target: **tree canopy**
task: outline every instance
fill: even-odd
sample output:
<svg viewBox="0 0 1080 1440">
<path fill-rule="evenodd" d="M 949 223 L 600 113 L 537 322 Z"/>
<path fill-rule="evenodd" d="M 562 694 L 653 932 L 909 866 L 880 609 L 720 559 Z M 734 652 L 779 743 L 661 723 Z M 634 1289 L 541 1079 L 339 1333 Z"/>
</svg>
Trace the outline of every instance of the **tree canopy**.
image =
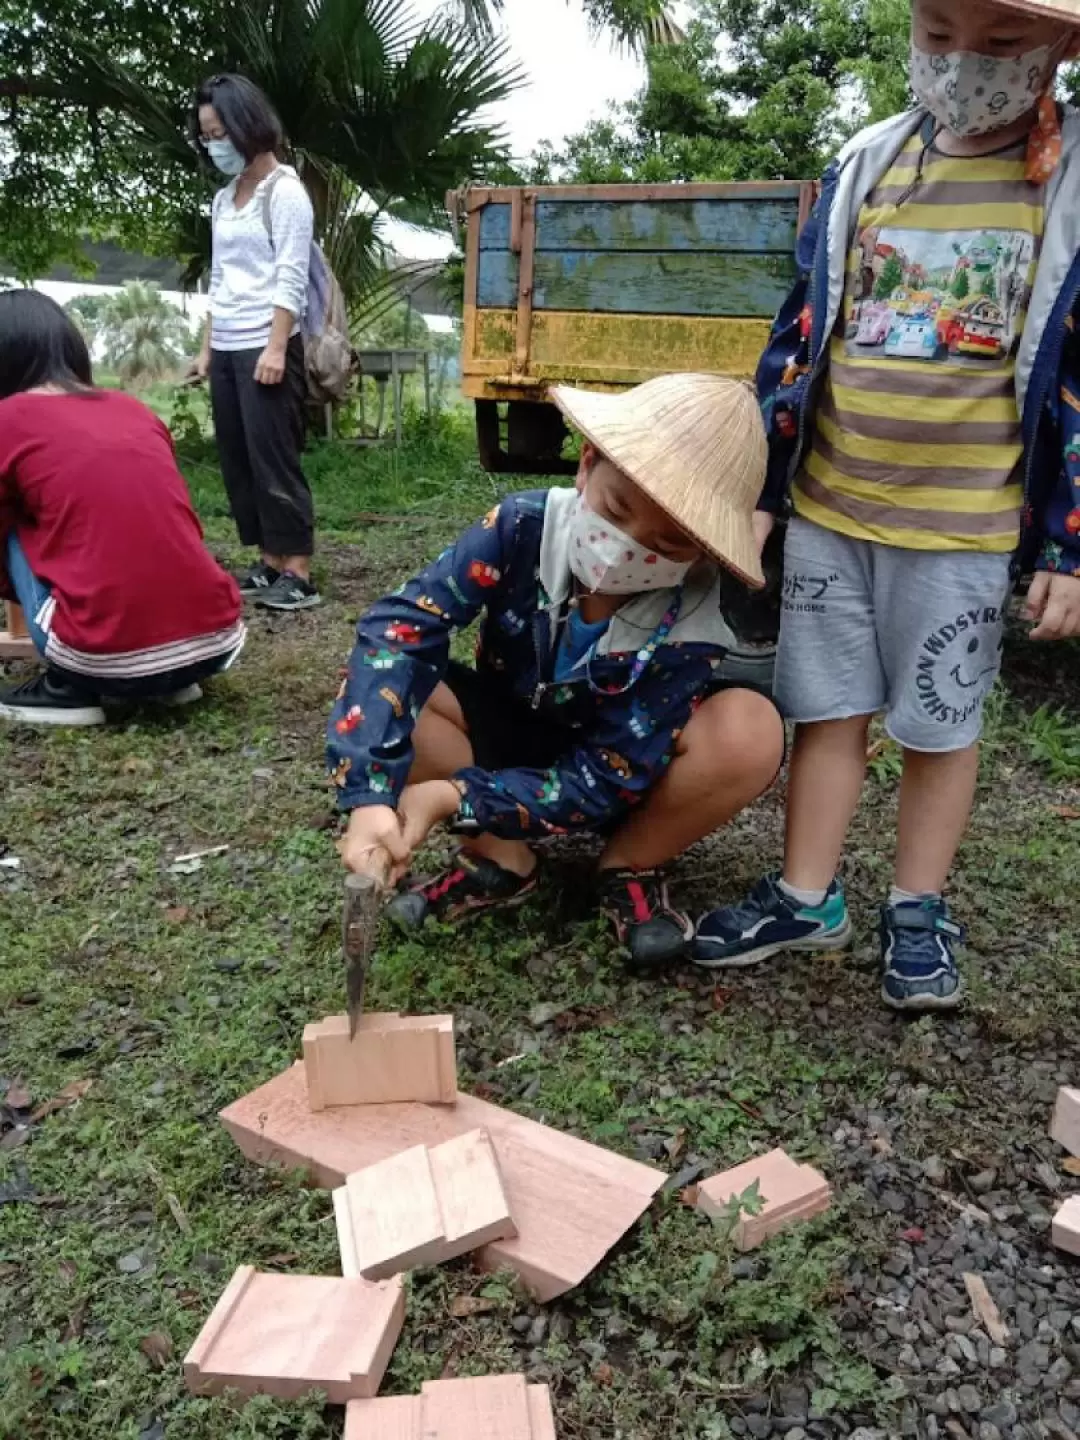
<svg viewBox="0 0 1080 1440">
<path fill-rule="evenodd" d="M 648 52 L 648 82 L 641 94 L 612 119 L 595 122 L 558 149 L 548 147 L 537 156 L 535 178 L 557 178 L 585 183 L 719 179 L 811 178 L 817 175 L 846 134 L 865 119 L 894 112 L 907 104 L 908 0 L 693 0 L 694 14 L 683 43 Z"/>
<path fill-rule="evenodd" d="M 6 261 L 22 279 L 40 274 L 59 258 L 77 263 L 81 235 L 104 235 L 145 251 L 206 259 L 205 201 L 214 180 L 186 133 L 191 102 L 197 83 L 216 70 L 241 70 L 265 90 L 282 115 L 293 158 L 313 194 L 320 228 L 344 269 L 371 265 L 375 212 L 401 207 L 430 215 L 446 188 L 479 173 L 502 156 L 502 136 L 485 114 L 519 82 L 502 40 L 485 37 L 447 13 L 421 23 L 401 0 L 234 0 L 228 5 L 198 0 L 0 0 L 0 232 Z"/>
</svg>

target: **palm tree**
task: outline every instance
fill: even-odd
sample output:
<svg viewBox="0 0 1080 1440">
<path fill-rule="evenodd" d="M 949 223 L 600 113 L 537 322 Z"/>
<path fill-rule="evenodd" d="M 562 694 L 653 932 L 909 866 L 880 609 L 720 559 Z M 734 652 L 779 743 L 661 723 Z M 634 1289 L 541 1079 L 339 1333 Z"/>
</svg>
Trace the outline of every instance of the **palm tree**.
<svg viewBox="0 0 1080 1440">
<path fill-rule="evenodd" d="M 108 300 L 101 313 L 99 334 L 104 343 L 106 363 L 125 383 L 136 385 L 161 378 L 175 371 L 183 356 L 190 331 L 186 321 L 178 309 L 165 299 L 156 285 L 133 280 Z"/>
<path fill-rule="evenodd" d="M 584 0 L 585 12 L 595 27 L 612 30 L 622 42 L 636 47 L 678 44 L 685 40 L 685 34 L 671 16 L 662 0 Z M 450 0 L 467 25 L 483 33 L 493 34 L 496 16 L 503 10 L 505 0 Z"/>
<path fill-rule="evenodd" d="M 347 294 L 360 295 L 373 284 L 380 269 L 379 217 L 404 211 L 414 220 L 434 219 L 448 189 L 480 173 L 506 154 L 503 133 L 487 116 L 488 108 L 508 96 L 523 77 L 509 62 L 506 42 L 482 37 L 459 17 L 442 14 L 423 22 L 400 0 L 236 0 L 220 9 L 222 31 L 213 41 L 216 68 L 244 72 L 268 94 L 282 118 L 293 160 L 312 195 L 318 232 Z M 164 163 L 210 173 L 186 135 L 189 94 L 168 97 L 140 80 L 131 70 L 89 45 L 81 50 L 77 92 L 99 112 L 121 114 L 133 140 Z M 208 221 L 193 209 L 180 245 L 193 260 L 188 278 L 204 269 L 209 251 Z"/>
</svg>

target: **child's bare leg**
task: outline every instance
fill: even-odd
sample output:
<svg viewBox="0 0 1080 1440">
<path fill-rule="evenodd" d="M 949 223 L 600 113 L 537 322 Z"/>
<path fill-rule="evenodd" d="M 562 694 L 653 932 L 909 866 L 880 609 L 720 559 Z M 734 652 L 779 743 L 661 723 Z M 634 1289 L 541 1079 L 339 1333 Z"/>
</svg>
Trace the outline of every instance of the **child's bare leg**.
<svg viewBox="0 0 1080 1440">
<path fill-rule="evenodd" d="M 948 753 L 930 753 L 905 749 L 901 786 L 895 885 L 911 895 L 940 895 L 944 888 L 957 851 L 968 824 L 975 797 L 980 750 L 977 744 L 966 749 Z"/>
<path fill-rule="evenodd" d="M 799 891 L 825 892 L 836 875 L 847 832 L 858 804 L 865 777 L 869 715 L 797 726 L 789 775 L 785 858 L 783 878 L 787 885 Z"/>
<path fill-rule="evenodd" d="M 681 736 L 670 768 L 645 801 L 614 836 L 601 857 L 600 868 L 649 870 L 666 862 L 727 823 L 771 785 L 782 762 L 784 738 L 780 716 L 770 701 L 750 690 L 728 690 L 712 696 L 700 706 Z"/>
<path fill-rule="evenodd" d="M 440 683 L 419 716 L 413 734 L 415 757 L 408 781 L 415 784 L 437 779 L 447 779 L 474 763 L 474 757 L 461 705 L 449 687 Z M 467 849 L 471 852 L 491 860 L 503 868 L 521 876 L 529 876 L 536 867 L 536 858 L 525 842 L 486 835 L 469 837 Z"/>
</svg>

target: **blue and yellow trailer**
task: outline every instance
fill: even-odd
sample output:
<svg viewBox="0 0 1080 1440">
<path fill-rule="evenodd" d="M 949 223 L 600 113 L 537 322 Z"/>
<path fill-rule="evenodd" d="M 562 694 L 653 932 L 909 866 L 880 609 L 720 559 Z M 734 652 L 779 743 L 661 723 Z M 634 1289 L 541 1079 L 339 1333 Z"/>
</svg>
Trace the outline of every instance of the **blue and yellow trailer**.
<svg viewBox="0 0 1080 1440">
<path fill-rule="evenodd" d="M 523 187 L 470 186 L 447 197 L 450 212 L 464 229 L 465 279 L 462 379 L 464 394 L 475 401 L 481 461 L 491 470 L 538 474 L 563 472 L 562 447 L 566 436 L 560 415 L 547 399 L 548 386 L 559 383 L 614 390 L 672 371 L 705 371 L 743 378 L 752 377 L 774 316 L 795 279 L 795 239 L 815 200 L 813 182 L 678 184 Z"/>
</svg>

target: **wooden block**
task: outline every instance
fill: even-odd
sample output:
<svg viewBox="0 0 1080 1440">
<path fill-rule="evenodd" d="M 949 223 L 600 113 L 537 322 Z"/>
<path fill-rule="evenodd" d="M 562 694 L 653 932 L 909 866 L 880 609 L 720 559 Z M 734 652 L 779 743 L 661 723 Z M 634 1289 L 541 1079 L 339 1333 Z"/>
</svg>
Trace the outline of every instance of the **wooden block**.
<svg viewBox="0 0 1080 1440">
<path fill-rule="evenodd" d="M 244 1154 L 258 1163 L 304 1168 L 326 1189 L 342 1186 L 347 1175 L 417 1144 L 432 1146 L 479 1128 L 491 1136 L 518 1237 L 487 1244 L 477 1256 L 486 1268 L 512 1267 L 539 1301 L 548 1301 L 579 1285 L 646 1210 L 665 1177 L 662 1172 L 462 1093 L 454 1106 L 412 1104 L 338 1107 L 314 1114 L 308 1107 L 303 1065 L 296 1065 L 222 1111 L 222 1121 Z"/>
<path fill-rule="evenodd" d="M 447 1258 L 453 1258 L 494 1241 L 512 1239 L 517 1234 L 499 1168 L 496 1152 L 487 1130 L 476 1129 L 431 1148 L 428 1153 L 446 1236 Z"/>
<path fill-rule="evenodd" d="M 823 1176 L 812 1168 L 793 1161 L 783 1150 L 778 1149 L 701 1183 L 698 1193 L 697 1207 L 713 1218 L 722 1218 L 732 1200 L 748 1191 L 757 1182 L 763 1209 L 756 1215 L 740 1214 L 733 1236 L 736 1247 L 743 1251 L 755 1248 L 776 1233 L 799 1220 L 808 1219 L 827 1210 L 831 1202 L 831 1189 Z"/>
<path fill-rule="evenodd" d="M 451 1380 L 427 1383 L 422 1387 L 423 1429 L 425 1436 L 437 1436 L 439 1440 L 531 1440 L 531 1423 L 524 1374 L 511 1374 L 477 1379 Z"/>
<path fill-rule="evenodd" d="M 1080 1256 L 1080 1195 L 1075 1195 L 1068 1198 L 1060 1208 L 1054 1218 L 1052 1226 L 1052 1241 L 1056 1247 L 1068 1253 Z"/>
<path fill-rule="evenodd" d="M 247 1265 L 237 1271 L 186 1358 L 183 1369 L 188 1387 L 194 1394 L 215 1395 L 232 1389 L 246 1396 L 265 1393 L 287 1401 L 320 1390 L 335 1404 L 376 1395 L 404 1321 L 404 1292 L 400 1279 L 376 1285 L 361 1279 L 264 1274 Z"/>
<path fill-rule="evenodd" d="M 415 1146 L 347 1177 L 344 1189 L 344 1225 L 339 1221 L 339 1243 L 344 1274 L 351 1270 L 372 1281 L 438 1261 L 446 1236 L 426 1146 Z M 341 1191 L 335 1191 L 335 1213 L 339 1217 L 341 1208 L 337 1202 Z"/>
<path fill-rule="evenodd" d="M 348 1176 L 344 1188 L 333 1191 L 343 1274 L 358 1274 L 375 1281 L 414 1268 L 446 1262 L 495 1240 L 512 1238 L 516 1233 L 490 1138 L 485 1131 L 473 1131 L 434 1147 L 414 1147 Z"/>
<path fill-rule="evenodd" d="M 385 1398 L 351 1403 L 347 1408 L 344 1440 L 556 1440 L 549 1386 L 527 1385 L 523 1374 L 430 1382 L 423 1386 L 421 1396 Z"/>
<path fill-rule="evenodd" d="M 528 1386 L 527 1395 L 530 1416 L 532 1440 L 557 1440 L 550 1389 L 548 1385 L 535 1384 Z"/>
<path fill-rule="evenodd" d="M 1058 1095 L 1050 1133 L 1052 1138 L 1073 1156 L 1080 1157 L 1080 1090 L 1071 1088 L 1063 1087 Z"/>
<path fill-rule="evenodd" d="M 18 604 L 5 600 L 4 605 L 6 630 L 13 639 L 29 638 L 29 631 L 22 608 Z"/>
<path fill-rule="evenodd" d="M 27 627 L 22 609 L 15 603 L 4 601 L 5 626 L 0 631 L 0 658 L 33 658 L 36 652 Z"/>
<path fill-rule="evenodd" d="M 423 1405 L 421 1396 L 403 1396 L 353 1401 L 347 1405 L 343 1440 L 431 1440 L 423 1435 Z"/>
<path fill-rule="evenodd" d="M 407 1017 L 371 1014 L 361 1017 L 355 1039 L 350 1039 L 348 1017 L 339 1015 L 305 1027 L 303 1045 L 310 1109 L 317 1111 L 336 1105 L 412 1102 L 453 1104 L 457 1094 L 456 1062 L 452 1016 Z"/>
</svg>

